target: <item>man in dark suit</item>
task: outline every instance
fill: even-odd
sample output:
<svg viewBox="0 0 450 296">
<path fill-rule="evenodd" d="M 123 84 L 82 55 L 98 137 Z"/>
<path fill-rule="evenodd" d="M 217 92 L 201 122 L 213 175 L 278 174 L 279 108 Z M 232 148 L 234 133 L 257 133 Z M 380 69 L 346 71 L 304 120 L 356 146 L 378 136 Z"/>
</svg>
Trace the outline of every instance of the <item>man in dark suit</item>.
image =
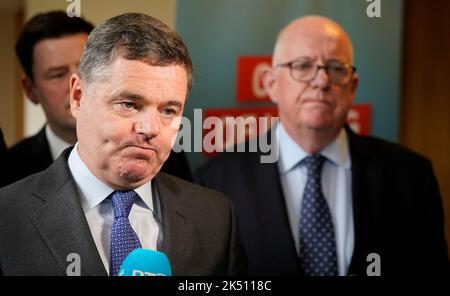
<svg viewBox="0 0 450 296">
<path fill-rule="evenodd" d="M 45 169 L 55 160 L 64 149 L 75 144 L 76 140 L 75 121 L 70 112 L 69 95 L 69 77 L 77 69 L 83 49 L 89 34 L 93 30 L 93 25 L 82 18 L 76 17 L 72 18 L 62 11 L 53 11 L 45 13 L 37 14 L 24 25 L 16 44 L 16 53 L 22 66 L 24 75 L 21 81 L 23 89 L 28 99 L 34 104 L 40 104 L 45 114 L 47 121 L 46 125 L 35 135 L 24 139 L 9 149 L 9 158 L 14 165 L 9 169 L 8 184 Z"/>
<path fill-rule="evenodd" d="M 355 135 L 345 124 L 347 113 L 353 100 L 359 79 L 353 66 L 353 48 L 347 33 L 334 21 L 318 16 L 307 16 L 294 21 L 281 31 L 275 45 L 272 66 L 263 73 L 263 84 L 269 96 L 278 105 L 280 123 L 265 136 L 272 139 L 272 154 L 277 156 L 276 162 L 266 163 L 261 152 L 224 153 L 208 162 L 196 172 L 196 178 L 201 185 L 227 193 L 234 202 L 240 222 L 241 236 L 249 258 L 249 273 L 255 275 L 367 275 L 443 274 L 448 271 L 448 259 L 443 227 L 443 211 L 437 183 L 430 161 L 400 146 L 379 139 Z"/>
<path fill-rule="evenodd" d="M 23 140 L 12 147 L 9 152 L 9 158 L 14 165 L 10 169 L 6 184 L 12 183 L 25 177 L 46 169 L 61 153 L 64 149 L 75 144 L 76 140 L 75 120 L 70 112 L 69 97 L 69 78 L 77 69 L 82 52 L 89 34 L 93 28 L 92 24 L 79 17 L 69 17 L 64 11 L 53 11 L 36 15 L 25 24 L 16 44 L 16 52 L 25 74 L 22 80 L 22 86 L 27 96 L 32 103 L 41 105 L 46 116 L 47 123 L 37 134 Z M 168 173 L 190 181 L 192 179 L 185 153 L 172 153 L 161 170 Z"/>
<path fill-rule="evenodd" d="M 69 264 L 67 257 L 75 252 L 81 260 L 81 275 L 116 275 L 125 257 L 136 248 L 159 250 L 167 253 L 174 275 L 233 275 L 245 272 L 245 254 L 239 238 L 234 210 L 229 200 L 219 193 L 159 172 L 170 151 L 178 130 L 188 89 L 192 81 L 192 64 L 187 49 L 178 34 L 158 20 L 144 14 L 128 13 L 110 19 L 92 31 L 82 56 L 78 72 L 70 77 L 70 108 L 75 118 L 78 141 L 73 149 L 69 148 L 47 169 L 0 190 L 0 272 L 5 275 L 64 275 Z"/>
</svg>

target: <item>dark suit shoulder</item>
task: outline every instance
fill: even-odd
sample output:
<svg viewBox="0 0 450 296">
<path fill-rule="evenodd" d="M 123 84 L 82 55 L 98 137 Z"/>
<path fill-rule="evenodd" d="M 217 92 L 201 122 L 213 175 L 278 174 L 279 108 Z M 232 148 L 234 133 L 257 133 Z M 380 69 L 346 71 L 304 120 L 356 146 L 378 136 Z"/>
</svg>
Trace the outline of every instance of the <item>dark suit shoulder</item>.
<svg viewBox="0 0 450 296">
<path fill-rule="evenodd" d="M 196 170 L 194 175 L 194 179 L 200 176 L 204 176 L 205 177 L 212 174 L 216 175 L 217 174 L 223 175 L 223 174 L 231 172 L 238 172 L 240 169 L 258 161 L 260 154 L 255 152 L 223 152 L 209 159 Z"/>
<path fill-rule="evenodd" d="M 0 189 L 0 208 L 3 208 L 7 202 L 22 206 L 28 203 L 33 204 L 32 200 L 39 200 L 38 204 L 41 202 L 45 192 L 49 192 L 53 193 L 45 198 L 52 198 L 54 193 L 58 192 L 63 185 L 69 180 L 70 175 L 66 159 L 72 148 L 67 148 L 59 158 L 46 169 L 40 172 L 32 174 L 11 184 Z"/>
<path fill-rule="evenodd" d="M 167 186 L 176 190 L 180 197 L 187 202 L 192 205 L 203 207 L 207 208 L 213 205 L 216 206 L 229 206 L 230 201 L 228 199 L 223 193 L 207 188 L 201 186 L 184 180 L 174 176 L 164 173 L 159 173 L 158 176 L 159 181 L 164 183 Z"/>
<path fill-rule="evenodd" d="M 9 185 L 4 187 L 0 189 L 0 210 L 3 214 L 2 215 L 14 214 L 9 209 L 15 208 L 22 213 L 26 213 L 24 206 L 28 204 L 32 200 L 30 196 L 32 195 L 33 189 L 37 187 L 40 183 L 42 179 L 44 172 L 40 172 L 29 176 Z"/>
<path fill-rule="evenodd" d="M 28 153 L 41 147 L 47 145 L 45 135 L 45 129 L 43 129 L 35 135 L 25 138 L 20 141 L 11 147 L 9 150 L 10 155 L 14 156 L 18 155 L 22 156 L 27 154 L 24 153 Z"/>
<path fill-rule="evenodd" d="M 354 134 L 350 136 L 350 148 L 352 156 L 355 155 L 366 158 L 367 160 L 371 160 L 379 164 L 386 164 L 397 167 L 404 166 L 431 166 L 429 159 L 401 145 L 381 139 L 375 137 L 356 135 Z"/>
<path fill-rule="evenodd" d="M 6 184 L 10 184 L 32 174 L 45 170 L 53 161 L 47 139 L 45 133 L 45 127 L 38 134 L 24 139 L 9 149 L 7 153 L 8 155 L 8 161 L 10 165 L 10 169 L 7 178 Z"/>
</svg>

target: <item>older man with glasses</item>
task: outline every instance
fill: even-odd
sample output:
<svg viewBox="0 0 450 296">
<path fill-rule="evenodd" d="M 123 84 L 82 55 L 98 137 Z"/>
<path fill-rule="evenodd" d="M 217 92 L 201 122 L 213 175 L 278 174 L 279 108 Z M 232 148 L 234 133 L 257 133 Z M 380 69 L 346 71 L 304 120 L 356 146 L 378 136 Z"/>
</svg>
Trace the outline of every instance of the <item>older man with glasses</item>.
<svg viewBox="0 0 450 296">
<path fill-rule="evenodd" d="M 260 163 L 262 152 L 223 153 L 196 171 L 196 178 L 200 184 L 226 193 L 234 201 L 241 224 L 240 232 L 249 257 L 249 273 L 255 275 L 326 275 L 390 275 L 444 273 L 448 270 L 448 260 L 443 228 L 443 212 L 439 191 L 430 161 L 400 146 L 378 139 L 356 135 L 346 125 L 347 114 L 352 104 L 359 80 L 353 61 L 353 47 L 349 37 L 342 27 L 332 20 L 318 16 L 306 16 L 293 21 L 280 32 L 275 44 L 272 67 L 266 69 L 263 75 L 264 88 L 278 108 L 281 122 L 268 133 L 275 133 L 275 143 L 279 150 L 278 162 L 272 163 Z"/>
</svg>

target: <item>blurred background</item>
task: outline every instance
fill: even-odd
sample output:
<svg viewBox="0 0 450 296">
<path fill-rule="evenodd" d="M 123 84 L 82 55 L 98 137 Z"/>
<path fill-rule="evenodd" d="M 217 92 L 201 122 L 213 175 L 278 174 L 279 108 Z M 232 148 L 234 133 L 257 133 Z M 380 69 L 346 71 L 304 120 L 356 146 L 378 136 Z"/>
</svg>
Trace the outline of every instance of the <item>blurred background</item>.
<svg viewBox="0 0 450 296">
<path fill-rule="evenodd" d="M 450 22 L 450 1 L 390 0 L 245 0 L 88 0 L 0 0 L 0 32 L 2 39 L 0 46 L 0 124 L 9 147 L 24 137 L 35 134 L 44 125 L 45 117 L 40 107 L 32 105 L 23 95 L 20 85 L 21 70 L 14 52 L 15 43 L 23 23 L 37 13 L 57 9 L 66 10 L 71 5 L 78 5 L 82 16 L 96 25 L 113 16 L 126 12 L 142 12 L 158 18 L 179 32 L 189 48 L 195 67 L 195 82 L 187 101 L 184 115 L 193 121 L 194 108 L 250 108 L 272 106 L 267 102 L 241 102 L 237 101 L 237 63 L 240 56 L 265 56 L 271 54 L 276 36 L 280 29 L 296 17 L 308 14 L 320 14 L 334 19 L 347 30 L 354 44 L 355 62 L 361 81 L 356 97 L 356 103 L 371 104 L 370 135 L 400 143 L 431 159 L 439 182 L 445 208 L 447 241 L 450 242 Z M 187 155 L 192 171 L 205 161 L 205 156 L 198 152 L 189 152 Z M 378 4 L 379 15 L 371 15 L 369 5 Z"/>
</svg>

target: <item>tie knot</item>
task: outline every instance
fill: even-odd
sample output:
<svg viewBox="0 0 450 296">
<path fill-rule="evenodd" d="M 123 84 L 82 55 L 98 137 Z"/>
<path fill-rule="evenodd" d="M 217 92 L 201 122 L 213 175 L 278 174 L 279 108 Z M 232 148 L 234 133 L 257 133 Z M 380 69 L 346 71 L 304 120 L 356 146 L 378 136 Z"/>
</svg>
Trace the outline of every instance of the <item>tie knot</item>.
<svg viewBox="0 0 450 296">
<path fill-rule="evenodd" d="M 128 218 L 130 212 L 132 207 L 138 196 L 136 192 L 132 190 L 128 191 L 114 191 L 112 194 L 112 205 L 114 213 L 114 218 L 125 217 L 123 218 Z"/>
<path fill-rule="evenodd" d="M 316 155 L 308 156 L 304 159 L 304 162 L 307 168 L 308 172 L 308 174 L 319 175 L 320 175 L 323 164 L 325 160 L 325 158 L 319 154 L 314 154 Z"/>
</svg>

